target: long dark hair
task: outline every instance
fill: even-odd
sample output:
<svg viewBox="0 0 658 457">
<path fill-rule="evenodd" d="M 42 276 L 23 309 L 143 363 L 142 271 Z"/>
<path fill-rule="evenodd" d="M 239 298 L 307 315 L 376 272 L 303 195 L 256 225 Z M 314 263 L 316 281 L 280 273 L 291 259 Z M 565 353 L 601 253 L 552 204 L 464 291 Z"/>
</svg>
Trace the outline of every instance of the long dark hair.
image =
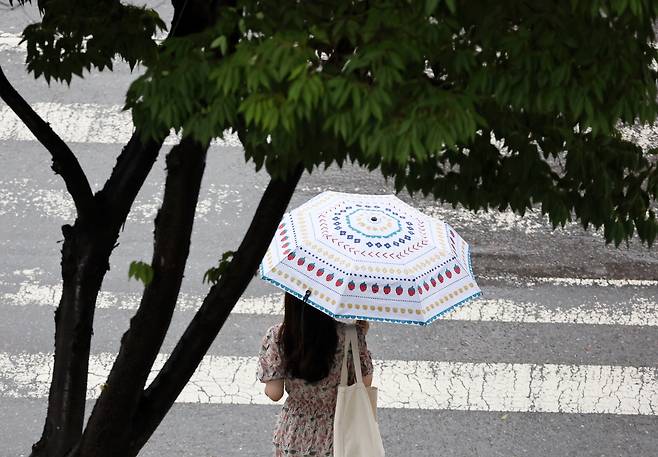
<svg viewBox="0 0 658 457">
<path fill-rule="evenodd" d="M 284 320 L 279 337 L 282 344 L 283 364 L 288 374 L 295 378 L 304 379 L 309 382 L 316 382 L 328 375 L 333 363 L 338 339 L 336 329 L 336 322 L 333 318 L 290 294 L 286 292 L 284 301 L 285 305 Z"/>
</svg>

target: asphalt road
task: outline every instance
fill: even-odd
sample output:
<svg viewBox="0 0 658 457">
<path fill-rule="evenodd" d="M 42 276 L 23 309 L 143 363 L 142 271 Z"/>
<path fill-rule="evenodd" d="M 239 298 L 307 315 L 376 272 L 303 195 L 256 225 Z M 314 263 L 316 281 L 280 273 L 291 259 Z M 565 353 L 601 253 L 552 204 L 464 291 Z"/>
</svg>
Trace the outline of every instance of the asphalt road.
<svg viewBox="0 0 658 457">
<path fill-rule="evenodd" d="M 472 246 L 474 272 L 485 296 L 424 329 L 374 324 L 368 342 L 378 363 L 383 397 L 380 421 L 388 456 L 655 456 L 658 450 L 658 253 L 634 241 L 618 249 L 605 244 L 600 233 L 586 232 L 575 223 L 554 231 L 537 211 L 522 219 L 509 213 L 474 214 L 403 193 L 402 198 L 426 212 L 447 219 Z M 73 221 L 74 208 L 59 177 L 52 174 L 48 155 L 0 103 L 0 407 L 0 456 L 26 455 L 43 427 L 50 354 L 53 348 L 53 314 L 58 298 L 60 225 Z M 281 319 L 278 290 L 255 279 L 249 286 L 240 309 L 232 315 L 208 354 L 206 373 L 199 373 L 145 448 L 142 456 L 238 457 L 270 455 L 270 435 L 279 405 L 268 405 L 253 381 L 253 360 L 265 329 Z M 26 24 L 38 18 L 34 7 L 0 12 L 0 65 L 19 91 L 47 117 L 55 129 L 71 144 L 95 189 L 101 186 L 112 168 L 126 130 L 118 108 L 134 74 L 120 64 L 113 73 L 94 73 L 67 86 L 49 85 L 24 73 L 25 52 L 16 46 L 16 35 Z M 170 351 L 208 287 L 201 282 L 204 271 L 215 264 L 222 252 L 237 247 L 269 178 L 245 161 L 239 144 L 212 146 L 201 193 L 181 303 L 161 353 Z M 130 261 L 151 257 L 153 218 L 161 200 L 166 148 L 136 202 L 113 256 L 96 317 L 92 350 L 96 367 L 89 377 L 100 380 L 131 317 L 141 287 L 126 277 Z M 379 173 L 348 166 L 305 174 L 290 204 L 293 208 L 323 190 L 374 193 L 392 192 L 392 187 Z M 390 367 L 407 369 L 403 380 Z M 241 384 L 221 381 L 226 377 L 245 380 Z M 651 131 L 640 138 L 646 142 L 654 141 Z"/>
</svg>

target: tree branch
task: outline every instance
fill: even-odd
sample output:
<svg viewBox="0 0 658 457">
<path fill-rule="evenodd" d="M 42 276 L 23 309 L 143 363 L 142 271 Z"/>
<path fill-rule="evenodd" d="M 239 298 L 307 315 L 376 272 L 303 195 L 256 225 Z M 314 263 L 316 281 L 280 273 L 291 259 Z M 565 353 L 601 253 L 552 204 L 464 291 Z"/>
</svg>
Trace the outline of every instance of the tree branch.
<svg viewBox="0 0 658 457">
<path fill-rule="evenodd" d="M 23 122 L 37 139 L 50 153 L 52 157 L 52 168 L 54 172 L 62 177 L 69 193 L 72 197 L 77 210 L 78 215 L 83 217 L 89 214 L 93 208 L 93 195 L 88 180 L 77 159 L 65 142 L 53 131 L 49 124 L 40 117 L 14 88 L 8 80 L 0 66 L 0 96 L 12 110 Z"/>
<path fill-rule="evenodd" d="M 155 430 L 189 380 L 219 332 L 234 306 L 256 272 L 259 264 L 266 251 L 301 176 L 304 167 L 300 165 L 284 179 L 272 179 L 263 195 L 249 228 L 230 264 L 228 270 L 210 290 L 199 310 L 190 323 L 165 364 L 155 379 L 145 391 L 136 414 L 137 421 L 134 425 L 130 456 L 136 455 Z"/>
<path fill-rule="evenodd" d="M 132 422 L 147 379 L 169 327 L 175 308 L 188 256 L 194 217 L 208 148 L 191 139 L 185 138 L 167 155 L 167 176 L 163 201 L 155 221 L 155 242 L 152 263 L 154 273 L 152 282 L 145 288 L 140 305 L 130 324 L 130 328 L 122 337 L 120 350 L 110 373 L 104 389 L 96 403 L 86 426 L 79 451 L 80 455 L 109 456 L 124 454 L 130 428 L 127 424 Z M 110 442 L 114 443 L 111 448 L 106 445 Z"/>
<path fill-rule="evenodd" d="M 98 196 L 117 220 L 124 221 L 135 197 L 156 159 L 164 140 L 158 141 L 149 140 L 147 144 L 141 144 L 139 132 L 135 132 L 119 157 L 111 175 Z M 196 0 L 171 0 L 175 11 L 168 37 L 179 37 L 198 32 L 215 23 L 217 19 L 218 1 Z"/>
<path fill-rule="evenodd" d="M 158 141 L 150 140 L 145 144 L 140 143 L 140 131 L 135 131 L 129 141 L 120 153 L 110 176 L 103 187 L 96 195 L 103 209 L 107 211 L 111 216 L 112 223 L 122 225 L 126 219 L 128 214 L 137 195 L 156 160 L 163 143 L 164 139 Z"/>
</svg>

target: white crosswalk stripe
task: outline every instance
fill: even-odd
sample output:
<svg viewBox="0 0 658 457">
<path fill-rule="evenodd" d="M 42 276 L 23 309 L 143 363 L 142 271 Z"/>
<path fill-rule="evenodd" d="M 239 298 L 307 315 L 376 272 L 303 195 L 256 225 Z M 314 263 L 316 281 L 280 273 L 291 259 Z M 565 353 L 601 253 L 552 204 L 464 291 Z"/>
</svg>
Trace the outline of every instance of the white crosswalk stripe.
<svg viewBox="0 0 658 457">
<path fill-rule="evenodd" d="M 658 303 L 645 297 L 637 297 L 630 304 L 614 303 L 596 303 L 587 306 L 583 305 L 566 308 L 549 308 L 542 304 L 533 302 L 518 302 L 507 299 L 491 299 L 481 298 L 445 314 L 441 319 L 464 321 L 483 321 L 531 323 L 562 323 L 600 325 L 658 326 Z M 50 286 L 29 282 L 19 284 L 17 292 L 7 292 L 2 295 L 2 304 L 12 306 L 53 306 L 57 304 L 61 295 L 61 285 Z M 281 315 L 283 311 L 283 294 L 271 294 L 258 297 L 246 297 L 239 300 L 234 309 L 235 314 Z M 141 298 L 141 294 L 117 293 L 102 291 L 97 299 L 97 309 L 137 310 Z M 177 304 L 181 311 L 195 311 L 200 305 L 204 297 L 182 293 Z"/>
<path fill-rule="evenodd" d="M 67 143 L 126 144 L 134 132 L 130 111 L 121 111 L 122 105 L 104 105 L 85 103 L 62 104 L 58 103 L 33 103 L 32 108 L 51 125 L 52 129 Z M 34 136 L 8 106 L 0 107 L 0 140 L 27 141 L 35 141 Z M 214 140 L 211 145 L 218 146 L 241 146 L 236 133 L 226 132 L 224 140 Z M 168 145 L 175 144 L 180 140 L 180 136 L 171 134 L 164 142 Z"/>
<path fill-rule="evenodd" d="M 374 378 L 378 380 L 379 407 L 386 408 L 440 409 L 479 411 L 493 411 L 644 415 L 658 415 L 658 368 L 613 366 L 499 363 L 473 363 L 385 360 L 375 362 Z M 270 404 L 269 400 L 262 394 L 262 387 L 255 378 L 257 359 L 253 357 L 212 356 L 206 356 L 177 401 L 185 403 L 252 404 Z M 12 354 L 0 353 L 0 385 L 4 386 L 4 395 L 40 398 L 47 396 L 52 363 L 52 354 Z M 97 398 L 114 359 L 113 354 L 97 354 L 90 357 L 88 398 Z M 167 358 L 167 354 L 159 354 L 151 379 Z"/>
<path fill-rule="evenodd" d="M 23 53 L 27 52 L 27 48 L 26 43 L 19 44 L 21 40 L 21 36 L 19 34 L 0 32 L 0 52 L 19 52 Z"/>
<path fill-rule="evenodd" d="M 4 196 L 0 202 L 0 216 L 16 216 L 32 214 L 39 214 L 63 222 L 69 222 L 75 219 L 75 206 L 69 194 L 64 189 L 50 189 L 38 186 L 39 184 L 26 179 L 12 179 L 7 181 L 0 180 L 0 195 Z M 204 194 L 198 203 L 196 212 L 197 220 L 203 221 L 220 215 L 229 200 L 234 202 L 240 198 L 238 191 L 229 187 L 231 186 L 211 183 L 204 187 Z M 154 195 L 145 197 L 140 196 L 133 206 L 127 220 L 132 223 L 145 224 L 152 224 L 156 213 L 161 203 L 161 195 Z"/>
</svg>

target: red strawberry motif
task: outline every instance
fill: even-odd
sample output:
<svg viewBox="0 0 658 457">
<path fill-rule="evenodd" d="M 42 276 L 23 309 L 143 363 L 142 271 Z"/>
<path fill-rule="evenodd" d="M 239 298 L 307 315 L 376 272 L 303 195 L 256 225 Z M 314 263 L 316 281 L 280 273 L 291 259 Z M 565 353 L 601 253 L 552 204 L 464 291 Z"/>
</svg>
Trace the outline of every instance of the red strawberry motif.
<svg viewBox="0 0 658 457">
<path fill-rule="evenodd" d="M 283 247 L 281 248 L 285 248 L 284 249 L 288 247 L 289 245 L 289 243 L 287 242 L 281 246 Z"/>
<path fill-rule="evenodd" d="M 282 236 L 286 234 L 287 232 L 287 230 L 283 230 L 279 232 L 279 235 Z"/>
<path fill-rule="evenodd" d="M 455 273 L 458 274 L 459 274 L 461 270 L 460 271 L 460 267 L 456 265 L 454 268 Z"/>
<path fill-rule="evenodd" d="M 388 285 L 384 286 L 383 290 L 384 294 L 389 294 L 391 290 L 391 289 L 390 285 L 386 284 Z"/>
<path fill-rule="evenodd" d="M 403 288 L 401 286 L 397 286 L 396 290 L 396 294 L 399 295 L 401 295 L 403 292 Z"/>
<path fill-rule="evenodd" d="M 348 284 L 348 288 L 350 291 L 354 290 L 355 286 L 355 283 L 352 281 L 351 280 Z"/>
<path fill-rule="evenodd" d="M 435 287 L 436 286 L 436 282 L 434 278 L 431 278 L 430 280 L 432 287 Z"/>
<path fill-rule="evenodd" d="M 371 288 L 372 292 L 374 293 L 378 293 L 379 289 L 379 286 L 377 284 L 373 284 Z"/>
<path fill-rule="evenodd" d="M 333 280 L 334 276 L 333 273 L 328 274 L 325 278 L 327 280 L 325 281 L 329 281 Z"/>
<path fill-rule="evenodd" d="M 307 265 L 307 271 L 312 271 L 315 267 L 314 263 L 311 263 Z"/>
<path fill-rule="evenodd" d="M 283 252 L 284 255 L 288 255 L 286 254 L 290 253 L 290 251 L 291 250 L 287 249 Z"/>
<path fill-rule="evenodd" d="M 419 286 L 417 287 L 419 294 L 422 294 L 423 292 L 423 290 L 421 286 Z"/>
<path fill-rule="evenodd" d="M 438 278 L 439 282 L 442 283 L 444 282 L 444 279 L 442 275 L 440 274 L 439 273 Z"/>
<path fill-rule="evenodd" d="M 297 264 L 300 266 L 304 264 L 305 260 L 305 258 L 301 257 L 303 258 L 298 259 Z"/>
<path fill-rule="evenodd" d="M 288 254 L 288 260 L 292 260 L 294 259 L 296 254 L 294 253 L 296 252 L 290 252 L 292 253 Z"/>
<path fill-rule="evenodd" d="M 450 279 L 452 275 L 452 273 L 448 270 L 446 270 L 445 274 L 448 279 Z"/>
<path fill-rule="evenodd" d="M 429 286 L 427 282 L 424 282 L 423 286 L 427 292 L 428 289 L 429 291 Z"/>
<path fill-rule="evenodd" d="M 278 227 L 279 229 L 283 228 L 285 224 L 283 223 L 281 223 Z"/>
<path fill-rule="evenodd" d="M 343 280 L 344 279 L 340 278 L 336 280 L 335 284 L 338 288 L 339 287 L 343 284 Z"/>
<path fill-rule="evenodd" d="M 409 287 L 408 289 L 408 293 L 410 296 L 414 296 L 415 294 L 415 289 L 413 287 Z"/>
<path fill-rule="evenodd" d="M 359 286 L 361 291 L 364 292 L 366 291 L 367 287 L 366 283 L 364 282 L 362 282 Z"/>
<path fill-rule="evenodd" d="M 321 268 L 316 271 L 316 276 L 318 276 L 318 277 L 323 275 L 324 273 L 324 269 Z"/>
<path fill-rule="evenodd" d="M 281 241 L 286 241 L 288 239 L 287 234 L 285 237 L 284 235 L 281 239 Z"/>
</svg>

